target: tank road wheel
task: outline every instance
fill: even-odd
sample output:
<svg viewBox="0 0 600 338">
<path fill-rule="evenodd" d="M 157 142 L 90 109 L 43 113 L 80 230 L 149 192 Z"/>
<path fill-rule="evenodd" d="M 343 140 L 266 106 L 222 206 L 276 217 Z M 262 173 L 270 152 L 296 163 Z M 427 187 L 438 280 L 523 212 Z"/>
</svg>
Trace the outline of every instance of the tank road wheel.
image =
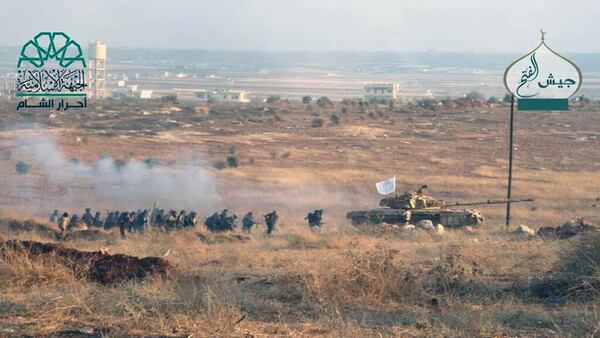
<svg viewBox="0 0 600 338">
<path fill-rule="evenodd" d="M 366 216 L 371 223 L 377 225 L 383 223 L 384 217 L 383 215 L 374 213 L 372 214 L 368 213 Z"/>
<path fill-rule="evenodd" d="M 475 227 L 476 227 L 484 223 L 484 218 L 482 214 L 479 211 L 475 210 L 468 210 L 467 213 L 468 211 L 467 217 L 466 217 L 468 225 Z"/>
<path fill-rule="evenodd" d="M 352 217 L 350 218 L 352 226 L 359 226 L 365 223 L 366 221 L 367 220 L 362 217 Z"/>
</svg>

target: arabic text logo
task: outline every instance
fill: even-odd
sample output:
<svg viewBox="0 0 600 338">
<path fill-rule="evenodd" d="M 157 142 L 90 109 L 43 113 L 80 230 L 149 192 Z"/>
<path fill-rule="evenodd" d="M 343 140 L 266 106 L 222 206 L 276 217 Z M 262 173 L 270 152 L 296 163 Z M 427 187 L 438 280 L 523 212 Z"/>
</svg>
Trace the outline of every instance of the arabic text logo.
<svg viewBox="0 0 600 338">
<path fill-rule="evenodd" d="M 85 90 L 87 86 L 85 69 L 87 65 L 80 44 L 62 32 L 41 32 L 23 45 L 18 62 L 16 84 L 17 92 L 16 96 L 22 98 L 17 107 L 17 111 L 21 109 L 36 109 L 34 108 L 65 110 L 72 108 L 87 108 L 87 97 Z M 75 104 L 68 99 L 73 97 L 79 99 Z"/>
</svg>

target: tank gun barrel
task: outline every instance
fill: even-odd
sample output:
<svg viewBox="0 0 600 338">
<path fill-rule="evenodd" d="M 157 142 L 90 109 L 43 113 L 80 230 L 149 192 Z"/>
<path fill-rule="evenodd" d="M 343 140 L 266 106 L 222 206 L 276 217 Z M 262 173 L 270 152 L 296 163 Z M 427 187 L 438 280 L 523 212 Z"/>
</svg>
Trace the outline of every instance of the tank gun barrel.
<svg viewBox="0 0 600 338">
<path fill-rule="evenodd" d="M 460 202 L 446 202 L 444 203 L 444 207 L 453 206 L 467 206 L 474 205 L 497 204 L 515 203 L 522 202 L 530 202 L 534 201 L 534 198 L 525 198 L 523 199 L 492 199 L 484 201 L 480 201 Z"/>
</svg>

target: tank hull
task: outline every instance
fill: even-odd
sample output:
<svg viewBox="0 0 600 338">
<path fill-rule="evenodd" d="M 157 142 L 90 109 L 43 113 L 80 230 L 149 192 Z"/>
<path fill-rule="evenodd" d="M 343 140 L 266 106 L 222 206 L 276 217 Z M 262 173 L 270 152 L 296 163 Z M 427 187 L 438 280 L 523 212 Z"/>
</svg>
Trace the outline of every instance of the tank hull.
<svg viewBox="0 0 600 338">
<path fill-rule="evenodd" d="M 477 226 L 482 224 L 484 219 L 479 211 L 471 209 L 466 209 L 458 210 L 454 209 L 434 210 L 418 209 L 408 210 L 385 208 L 379 208 L 370 210 L 352 211 L 347 213 L 346 218 L 352 221 L 355 225 L 367 223 L 378 224 L 382 223 L 395 224 L 405 224 L 410 223 L 415 224 L 422 220 L 429 220 L 435 224 L 441 224 L 446 227 L 457 228 L 468 226 Z"/>
</svg>

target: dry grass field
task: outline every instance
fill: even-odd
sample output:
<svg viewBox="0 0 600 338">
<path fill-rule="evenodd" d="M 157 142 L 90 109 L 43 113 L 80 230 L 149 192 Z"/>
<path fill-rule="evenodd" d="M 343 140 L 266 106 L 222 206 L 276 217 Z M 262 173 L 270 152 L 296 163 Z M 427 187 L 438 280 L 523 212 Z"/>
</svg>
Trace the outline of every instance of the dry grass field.
<svg viewBox="0 0 600 338">
<path fill-rule="evenodd" d="M 375 227 L 353 227 L 343 218 L 348 210 L 377 207 L 379 199 L 373 183 L 396 174 L 400 191 L 428 184 L 430 194 L 445 200 L 484 200 L 506 196 L 508 106 L 461 100 L 362 106 L 348 101 L 329 107 L 282 103 L 258 105 L 213 104 L 205 106 L 152 102 L 121 102 L 109 100 L 95 111 L 52 114 L 16 114 L 10 103 L 3 103 L 0 133 L 0 236 L 5 239 L 32 239 L 47 243 L 56 241 L 43 234 L 9 228 L 7 219 L 46 221 L 53 209 L 80 213 L 87 205 L 95 210 L 150 208 L 154 202 L 165 208 L 197 210 L 201 220 L 224 207 L 240 215 L 251 209 L 259 216 L 275 209 L 281 216 L 274 236 L 264 236 L 264 224 L 253 230 L 248 241 L 208 234 L 204 227 L 167 233 L 154 230 L 120 239 L 115 233 L 97 241 L 79 239 L 63 243 L 77 249 L 143 256 L 163 256 L 176 267 L 169 277 L 104 286 L 78 278 L 76 273 L 55 261 L 16 254 L 0 258 L 0 336 L 142 337 L 322 337 L 596 337 L 600 335 L 600 237 L 593 235 L 561 239 L 524 238 L 511 233 L 519 223 L 535 228 L 559 225 L 578 216 L 600 225 L 600 104 L 576 102 L 568 113 L 516 112 L 513 197 L 535 197 L 534 203 L 513 204 L 512 228 L 504 228 L 504 206 L 480 206 L 487 222 L 472 233 L 448 229 L 442 236 L 421 230 L 397 232 Z M 324 208 L 326 226 L 319 232 L 311 232 L 303 219 L 308 211 Z M 118 164 L 116 183 L 103 175 L 105 159 Z M 29 166 L 25 174 L 14 170 L 19 160 Z M 229 167 L 227 157 L 234 157 L 238 165 Z"/>
</svg>

